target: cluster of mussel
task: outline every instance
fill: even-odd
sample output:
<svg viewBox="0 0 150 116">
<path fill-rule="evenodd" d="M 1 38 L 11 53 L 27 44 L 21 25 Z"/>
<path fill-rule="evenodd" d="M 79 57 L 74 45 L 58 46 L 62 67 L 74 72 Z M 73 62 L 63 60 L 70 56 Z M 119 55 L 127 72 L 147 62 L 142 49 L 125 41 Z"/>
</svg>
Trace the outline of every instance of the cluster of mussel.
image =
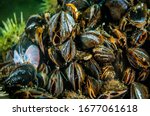
<svg viewBox="0 0 150 116">
<path fill-rule="evenodd" d="M 144 0 L 57 0 L 59 7 L 55 14 L 46 13 L 33 15 L 29 17 L 28 21 L 27 21 L 24 33 L 21 35 L 20 40 L 7 54 L 5 62 L 0 64 L 1 65 L 0 72 L 1 79 L 3 86 L 3 90 L 10 94 L 10 98 L 81 98 L 85 98 L 110 99 L 114 98 L 125 99 L 138 99 L 142 98 L 144 99 L 149 98 L 150 78 L 148 78 L 150 71 L 150 13 L 148 1 Z"/>
</svg>

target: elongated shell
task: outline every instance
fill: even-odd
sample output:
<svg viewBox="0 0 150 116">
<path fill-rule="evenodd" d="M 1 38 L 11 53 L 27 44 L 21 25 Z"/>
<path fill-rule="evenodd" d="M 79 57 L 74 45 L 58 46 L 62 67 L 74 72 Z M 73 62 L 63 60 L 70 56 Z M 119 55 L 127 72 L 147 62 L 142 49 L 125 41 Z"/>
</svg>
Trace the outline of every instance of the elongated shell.
<svg viewBox="0 0 150 116">
<path fill-rule="evenodd" d="M 101 69 L 97 62 L 92 58 L 86 61 L 83 61 L 82 65 L 83 63 L 84 67 L 85 71 L 86 69 L 87 74 L 95 78 L 96 79 L 100 79 L 100 77 L 102 73 Z"/>
<path fill-rule="evenodd" d="M 60 44 L 59 49 L 60 51 L 62 56 L 66 62 L 70 62 L 75 56 L 76 52 L 76 47 L 74 41 L 71 39 L 65 42 L 61 45 Z"/>
<path fill-rule="evenodd" d="M 116 77 L 116 73 L 113 66 L 110 64 L 106 64 L 106 65 L 102 67 L 102 74 L 100 78 L 102 80 L 106 80 L 104 81 L 114 79 Z"/>
<path fill-rule="evenodd" d="M 131 84 L 130 91 L 131 99 L 148 99 L 149 97 L 148 88 L 144 85 L 140 83 L 135 82 Z"/>
<path fill-rule="evenodd" d="M 61 54 L 61 53 L 58 48 L 54 47 L 50 47 L 52 48 L 48 48 L 48 53 L 49 57 L 54 64 L 58 67 L 63 66 L 61 65 L 65 64 L 65 61 Z"/>
<path fill-rule="evenodd" d="M 107 47 L 106 47 L 103 45 L 99 45 L 99 46 L 94 48 L 93 51 L 95 59 L 100 62 L 104 63 L 109 62 L 113 62 L 115 59 L 115 55 L 113 49 L 111 49 Z"/>
<path fill-rule="evenodd" d="M 136 31 L 132 34 L 131 38 L 131 42 L 130 42 L 133 46 L 138 47 L 142 46 L 146 40 L 147 38 L 147 31 L 145 30 L 138 30 L 140 31 Z"/>
<path fill-rule="evenodd" d="M 70 65 L 66 68 L 65 72 L 67 76 L 68 81 L 70 82 L 74 90 L 78 90 L 77 89 L 81 90 L 81 85 L 83 84 L 85 77 L 85 73 L 81 65 L 79 64 L 75 61 L 75 62 L 70 63 Z"/>
<path fill-rule="evenodd" d="M 49 79 L 47 87 L 47 90 L 54 96 L 58 96 L 63 92 L 64 88 L 63 80 L 64 76 L 62 72 L 57 69 L 55 69 L 50 76 Z"/>
<path fill-rule="evenodd" d="M 133 67 L 139 69 L 143 69 L 141 68 L 148 69 L 146 68 L 150 67 L 150 58 L 147 52 L 144 50 L 140 48 L 129 48 L 128 51 L 127 55 L 128 59 L 128 60 Z"/>
<path fill-rule="evenodd" d="M 135 73 L 134 69 L 133 69 L 129 67 L 124 71 L 124 74 L 122 80 L 123 83 L 128 85 L 134 82 L 135 78 Z"/>
<path fill-rule="evenodd" d="M 98 45 L 103 43 L 103 41 L 104 41 L 102 36 L 99 32 L 94 30 L 89 30 L 91 31 L 88 31 L 82 34 L 80 37 L 81 44 L 83 49 L 87 49 L 92 48 Z"/>
<path fill-rule="evenodd" d="M 99 93 L 100 95 L 100 91 L 102 84 L 102 83 L 96 79 L 92 77 L 88 76 L 86 82 L 86 87 L 88 94 L 90 98 L 96 98 Z"/>
<path fill-rule="evenodd" d="M 85 20 L 86 26 L 87 27 L 92 27 L 97 26 L 95 25 L 99 22 L 97 21 L 100 21 L 101 17 L 101 10 L 99 5 L 97 4 L 95 4 L 85 10 L 82 15 L 84 22 Z"/>
<path fill-rule="evenodd" d="M 67 12 L 61 11 L 58 13 L 57 13 L 51 17 L 49 24 L 50 37 L 50 41 L 54 44 L 52 45 L 57 45 L 62 43 L 71 36 L 72 33 L 74 29 L 75 25 L 75 21 L 71 15 L 70 16 Z"/>
</svg>

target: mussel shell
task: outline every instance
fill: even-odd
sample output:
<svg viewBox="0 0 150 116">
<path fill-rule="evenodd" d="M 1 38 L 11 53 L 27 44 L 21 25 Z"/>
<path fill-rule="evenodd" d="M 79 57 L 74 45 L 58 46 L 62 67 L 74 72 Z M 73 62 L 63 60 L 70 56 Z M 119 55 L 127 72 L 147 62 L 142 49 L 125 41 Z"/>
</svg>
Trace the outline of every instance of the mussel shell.
<svg viewBox="0 0 150 116">
<path fill-rule="evenodd" d="M 89 75 L 95 78 L 96 79 L 100 79 L 100 77 L 102 73 L 101 69 L 98 63 L 92 58 L 86 61 L 83 61 L 82 63 L 84 67 L 84 69 L 87 73 Z"/>
<path fill-rule="evenodd" d="M 59 2 L 60 4 L 61 2 L 61 5 L 69 3 L 71 3 L 75 5 L 79 11 L 83 11 L 90 6 L 90 4 L 88 0 L 66 0 L 62 2 L 62 0 L 58 0 Z"/>
<path fill-rule="evenodd" d="M 48 48 L 48 51 L 49 59 L 58 67 L 62 66 L 66 63 L 62 55 L 61 54 L 60 50 L 56 47 L 50 47 L 52 48 Z"/>
<path fill-rule="evenodd" d="M 150 68 L 150 58 L 148 54 L 144 49 L 140 48 L 129 48 L 128 51 L 127 55 L 128 59 L 128 60 L 133 67 L 137 69 L 144 69 L 142 68 L 147 69 L 149 66 Z"/>
<path fill-rule="evenodd" d="M 49 24 L 50 40 L 53 44 L 54 45 L 58 45 L 62 44 L 65 40 L 69 38 L 74 30 L 75 26 L 75 21 L 71 15 L 64 11 L 61 11 L 57 13 L 50 18 Z"/>
<path fill-rule="evenodd" d="M 115 58 L 114 50 L 104 46 L 105 45 L 100 45 L 96 47 L 93 49 L 94 58 L 98 61 L 102 63 L 110 62 L 114 62 Z"/>
<path fill-rule="evenodd" d="M 85 73 L 81 65 L 75 61 L 73 62 L 71 62 L 67 68 L 66 67 L 65 72 L 67 79 L 72 86 L 72 88 L 75 90 L 79 90 L 77 89 L 81 90 L 81 87 L 84 81 L 85 77 Z"/>
<path fill-rule="evenodd" d="M 135 78 L 135 73 L 134 69 L 133 69 L 130 67 L 128 67 L 124 72 L 124 74 L 122 80 L 123 83 L 128 85 L 134 82 Z"/>
<path fill-rule="evenodd" d="M 63 74 L 60 70 L 56 69 L 51 73 L 51 74 L 49 78 L 48 85 L 47 84 L 47 89 L 52 95 L 58 97 L 61 93 L 62 95 L 62 93 L 64 89 L 64 84 L 63 79 L 65 78 Z"/>
<path fill-rule="evenodd" d="M 73 60 L 72 59 L 75 57 L 76 51 L 76 49 L 75 42 L 71 39 L 65 42 L 59 46 L 59 49 L 63 58 L 64 58 L 65 62 L 69 62 Z"/>
<path fill-rule="evenodd" d="M 17 89 L 22 87 L 23 86 L 27 86 L 31 87 L 34 86 L 38 86 L 38 81 L 36 77 L 36 73 L 35 69 L 32 65 L 28 64 L 23 64 L 25 65 L 22 65 L 16 68 L 4 82 L 4 84 L 6 91 L 10 92 L 10 93 L 16 90 Z"/>
<path fill-rule="evenodd" d="M 91 98 L 97 98 L 97 97 L 100 93 L 102 91 L 100 91 L 102 84 L 102 82 L 92 77 L 88 76 L 87 75 L 86 80 L 85 84 L 86 82 L 86 87 L 84 91 L 86 95 L 87 94 L 89 94 L 87 95 Z M 86 92 L 87 92 L 87 93 L 86 93 Z"/>
<path fill-rule="evenodd" d="M 27 21 L 25 29 L 25 31 L 28 36 L 28 37 L 33 38 L 35 38 L 36 29 L 39 27 L 42 27 L 47 25 L 46 21 L 44 19 L 41 15 L 37 14 L 35 15 L 30 16 L 28 20 Z"/>
<path fill-rule="evenodd" d="M 148 36 L 148 35 L 146 30 L 137 30 L 139 31 L 136 31 L 132 34 L 131 39 L 131 41 L 130 42 L 133 47 L 139 47 L 143 45 L 146 40 Z"/>
<path fill-rule="evenodd" d="M 86 27 L 89 27 L 87 28 L 91 27 L 91 28 L 96 26 L 96 25 L 101 19 L 101 10 L 99 5 L 97 4 L 95 4 L 89 7 L 82 13 L 82 17 L 86 24 Z"/>
<path fill-rule="evenodd" d="M 129 21 L 135 26 L 138 28 L 139 28 L 143 27 L 146 23 L 147 17 L 147 11 L 148 11 L 147 7 L 144 3 L 140 3 L 136 5 L 135 5 L 128 14 Z"/>
<path fill-rule="evenodd" d="M 85 49 L 89 49 L 95 47 L 95 46 L 103 43 L 103 38 L 100 37 L 102 36 L 98 31 L 92 30 L 88 31 L 87 31 L 81 35 L 78 41 L 81 41 L 78 43 L 82 45 L 80 45 L 81 47 L 81 48 Z"/>
<path fill-rule="evenodd" d="M 121 18 L 127 10 L 129 6 L 128 5 L 126 1 L 127 0 L 106 0 L 105 4 L 108 9 L 109 9 L 111 16 L 113 20 L 120 20 Z"/>
<path fill-rule="evenodd" d="M 80 42 L 83 49 L 87 49 L 92 48 L 98 45 L 103 43 L 103 39 L 101 34 L 97 31 L 93 30 L 89 30 L 91 31 L 88 31 L 84 33 L 80 36 Z"/>
<path fill-rule="evenodd" d="M 144 69 L 140 71 L 138 75 L 137 81 L 145 81 L 148 77 L 150 73 L 150 70 L 148 69 Z"/>
<path fill-rule="evenodd" d="M 108 80 L 114 79 L 116 77 L 116 73 L 113 66 L 110 64 L 106 64 L 106 65 L 102 67 L 102 73 L 100 79 L 105 81 Z"/>
<path fill-rule="evenodd" d="M 148 88 L 144 85 L 140 83 L 135 82 L 133 83 L 132 83 L 130 87 L 130 91 L 131 99 L 148 99 L 149 97 Z"/>
</svg>

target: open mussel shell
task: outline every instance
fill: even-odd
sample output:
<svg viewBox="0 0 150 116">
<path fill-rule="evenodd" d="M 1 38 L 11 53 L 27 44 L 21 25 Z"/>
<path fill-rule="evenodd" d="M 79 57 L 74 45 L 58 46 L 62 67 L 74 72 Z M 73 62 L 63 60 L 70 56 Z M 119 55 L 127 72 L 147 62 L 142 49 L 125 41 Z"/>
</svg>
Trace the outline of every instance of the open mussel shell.
<svg viewBox="0 0 150 116">
<path fill-rule="evenodd" d="M 144 49 L 140 48 L 129 48 L 127 51 L 127 56 L 128 60 L 133 67 L 137 69 L 144 69 L 142 68 L 146 69 L 150 67 L 150 59 L 149 55 Z"/>
<path fill-rule="evenodd" d="M 64 89 L 64 84 L 63 79 L 65 78 L 64 75 L 60 70 L 56 69 L 55 70 L 54 69 L 49 77 L 47 88 L 47 89 L 53 96 L 58 97 L 61 93 L 62 95 L 62 93 Z"/>
<path fill-rule="evenodd" d="M 79 63 L 76 62 L 78 61 L 73 61 L 75 62 L 71 62 L 69 65 L 65 70 L 65 72 L 67 79 L 72 86 L 73 90 L 79 90 L 77 89 L 81 90 L 81 88 L 84 82 L 85 77 L 85 73 L 82 67 Z"/>
<path fill-rule="evenodd" d="M 75 28 L 75 21 L 71 15 L 64 11 L 61 11 L 57 13 L 50 18 L 49 24 L 49 28 L 50 40 L 53 44 L 54 45 L 59 45 L 61 44 L 72 35 Z"/>
<path fill-rule="evenodd" d="M 130 93 L 131 99 L 148 99 L 149 97 L 148 88 L 144 85 L 140 83 L 136 82 L 135 82 L 131 84 L 130 89 Z"/>
<path fill-rule="evenodd" d="M 100 45 L 96 47 L 93 49 L 94 58 L 97 59 L 95 60 L 103 63 L 110 62 L 114 62 L 115 58 L 114 50 L 110 48 L 104 46 L 104 45 Z"/>
<path fill-rule="evenodd" d="M 86 31 L 85 33 L 81 34 L 80 39 L 79 40 L 83 49 L 87 49 L 92 48 L 98 45 L 103 43 L 104 40 L 102 35 L 97 31 L 93 30 L 89 30 L 91 31 Z"/>
<path fill-rule="evenodd" d="M 32 64 L 35 68 L 36 69 L 37 69 L 40 63 L 42 58 L 41 59 L 42 53 L 41 55 L 39 47 L 35 44 L 24 34 L 23 34 L 18 44 L 14 47 L 13 52 L 13 60 L 15 64 L 24 64 L 22 63 L 28 64 Z"/>
<path fill-rule="evenodd" d="M 22 65 L 16 68 L 4 82 L 4 87 L 7 92 L 11 94 L 12 93 L 16 90 L 24 86 L 32 87 L 36 85 L 37 86 L 38 86 L 38 82 L 36 77 L 36 73 L 35 69 L 32 65 L 28 64 L 23 64 L 25 65 Z"/>
<path fill-rule="evenodd" d="M 132 8 L 131 11 L 128 11 L 130 12 L 126 14 L 128 14 L 128 18 L 130 22 L 132 25 L 138 27 L 136 28 L 141 28 L 145 26 L 147 19 L 147 12 L 148 10 L 146 4 L 142 3 L 139 2 L 139 3 Z"/>
</svg>

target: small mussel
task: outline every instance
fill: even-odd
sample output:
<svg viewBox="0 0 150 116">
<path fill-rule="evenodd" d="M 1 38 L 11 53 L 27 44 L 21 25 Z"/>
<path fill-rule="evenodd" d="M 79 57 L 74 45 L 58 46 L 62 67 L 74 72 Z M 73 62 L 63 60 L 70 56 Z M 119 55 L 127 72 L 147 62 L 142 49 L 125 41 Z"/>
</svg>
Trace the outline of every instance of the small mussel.
<svg viewBox="0 0 150 116">
<path fill-rule="evenodd" d="M 140 83 L 136 82 L 135 82 L 131 84 L 130 89 L 130 93 L 131 99 L 148 99 L 149 97 L 148 88 L 144 85 Z"/>
<path fill-rule="evenodd" d="M 103 80 L 110 80 L 115 78 L 116 77 L 116 73 L 112 64 L 108 64 L 106 63 L 102 68 L 102 73 L 100 79 Z"/>
<path fill-rule="evenodd" d="M 135 73 L 134 69 L 133 69 L 130 67 L 128 67 L 124 72 L 123 79 L 122 77 L 122 82 L 128 85 L 134 82 L 135 78 Z"/>
<path fill-rule="evenodd" d="M 102 91 L 100 91 L 102 84 L 102 82 L 98 80 L 95 79 L 95 78 L 88 76 L 86 78 L 86 83 L 85 81 L 86 85 L 86 86 L 84 90 L 85 94 L 89 94 L 87 95 L 91 98 L 97 98 L 97 97 L 100 93 Z"/>
<path fill-rule="evenodd" d="M 61 56 L 61 51 L 56 47 L 51 47 L 47 49 L 49 50 L 48 51 L 49 59 L 58 67 L 62 66 L 66 63 L 62 55 Z M 65 55 L 66 55 L 66 54 L 65 53 Z"/>
<path fill-rule="evenodd" d="M 101 33 L 95 30 L 90 30 L 88 31 L 87 31 L 82 34 L 81 35 L 79 40 L 83 49 L 87 49 L 92 48 L 98 45 L 103 43 L 104 39 L 102 35 L 100 34 Z"/>
<path fill-rule="evenodd" d="M 48 23 L 49 17 L 50 19 L 49 13 L 45 13 L 43 16 L 38 14 L 30 16 L 28 20 L 27 21 L 25 29 L 25 31 L 28 37 L 34 42 L 38 43 L 43 53 L 44 53 L 44 48 L 43 41 L 45 40 L 43 40 L 46 35 L 47 35 L 48 29 Z"/>
<path fill-rule="evenodd" d="M 110 62 L 114 62 L 115 58 L 114 50 L 110 48 L 104 46 L 104 45 L 100 45 L 96 47 L 93 49 L 94 58 L 98 61 L 103 63 Z"/>
<path fill-rule="evenodd" d="M 148 77 L 150 73 L 150 70 L 148 69 L 144 69 L 140 71 L 138 75 L 137 81 L 145 81 Z"/>
<path fill-rule="evenodd" d="M 15 91 L 23 87 L 24 86 L 32 87 L 34 86 L 38 86 L 38 81 L 36 75 L 36 71 L 34 67 L 32 65 L 28 64 L 24 64 L 22 65 L 17 67 L 4 82 L 4 87 L 6 91 L 9 91 L 7 92 L 11 94 Z"/>
<path fill-rule="evenodd" d="M 130 42 L 132 46 L 139 47 L 143 45 L 146 40 L 148 36 L 147 31 L 145 30 L 138 30 L 134 32 L 133 33 L 130 39 L 131 41 Z"/>
<path fill-rule="evenodd" d="M 97 23 L 101 20 L 101 10 L 99 5 L 97 4 L 96 4 L 92 5 L 92 6 L 87 8 L 82 14 L 82 19 L 81 20 L 83 24 L 83 21 L 85 25 L 83 26 L 90 27 L 95 27 Z"/>
<path fill-rule="evenodd" d="M 82 64 L 84 69 L 87 73 L 89 75 L 97 79 L 100 79 L 100 77 L 102 73 L 101 69 L 98 63 L 92 58 L 88 60 L 84 60 L 80 63 Z"/>
<path fill-rule="evenodd" d="M 69 62 L 74 58 L 76 53 L 76 49 L 75 42 L 71 39 L 67 41 L 63 43 L 63 44 L 58 47 L 63 58 L 64 58 L 65 62 Z"/>
<path fill-rule="evenodd" d="M 59 70 L 58 69 L 54 69 L 56 70 L 52 71 L 51 75 L 49 77 L 47 88 L 47 89 L 53 96 L 57 97 L 63 92 L 64 88 L 64 85 L 63 82 L 64 84 L 63 79 L 65 78 L 63 73 Z"/>
<path fill-rule="evenodd" d="M 150 59 L 149 55 L 146 51 L 141 48 L 129 48 L 128 51 L 127 55 L 128 59 L 128 60 L 133 67 L 137 69 L 142 69 L 142 68 L 146 69 L 150 67 Z"/>
</svg>

